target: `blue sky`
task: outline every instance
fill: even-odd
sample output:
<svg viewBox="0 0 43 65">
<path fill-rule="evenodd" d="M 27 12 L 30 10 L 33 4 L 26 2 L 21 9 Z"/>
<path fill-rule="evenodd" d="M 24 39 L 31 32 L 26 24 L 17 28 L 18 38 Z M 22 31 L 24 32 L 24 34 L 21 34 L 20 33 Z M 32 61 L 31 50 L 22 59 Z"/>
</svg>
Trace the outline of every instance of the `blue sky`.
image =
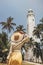
<svg viewBox="0 0 43 65">
<path fill-rule="evenodd" d="M 24 25 L 25 29 L 26 27 L 27 19 L 26 15 L 27 17 L 27 13 L 29 9 L 32 9 L 34 11 L 35 15 L 36 24 L 38 24 L 40 19 L 43 17 L 43 0 L 0 0 L 0 21 L 6 21 L 6 19 L 10 16 L 12 16 L 14 18 L 13 22 L 14 22 L 18 25 Z"/>
</svg>

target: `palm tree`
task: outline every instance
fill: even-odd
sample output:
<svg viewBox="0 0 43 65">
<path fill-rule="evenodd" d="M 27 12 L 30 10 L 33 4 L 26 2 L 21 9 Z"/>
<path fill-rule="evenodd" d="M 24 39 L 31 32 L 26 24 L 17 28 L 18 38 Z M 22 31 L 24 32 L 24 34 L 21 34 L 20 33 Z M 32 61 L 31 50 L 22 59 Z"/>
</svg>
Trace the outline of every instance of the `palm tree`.
<svg viewBox="0 0 43 65">
<path fill-rule="evenodd" d="M 8 17 L 6 22 L 0 22 L 1 26 L 2 24 L 2 29 L 7 30 L 8 32 L 12 32 L 10 31 L 15 29 L 14 28 L 13 26 L 17 25 L 11 21 L 14 19 L 10 16 L 11 17 Z"/>
<path fill-rule="evenodd" d="M 37 28 L 36 26 L 33 32 L 33 35 L 36 35 L 39 39 L 42 38 L 41 40 L 41 44 L 43 40 L 43 18 L 41 19 L 39 24 L 37 24 Z M 37 51 L 36 49 L 37 52 L 35 53 L 38 55 L 39 58 L 39 55 L 37 50 L 38 50 L 36 47 Z M 41 51 L 39 48 L 40 54 L 40 56 L 42 56 Z M 38 46 L 37 43 L 36 45 Z M 36 42 L 37 42 L 37 41 L 36 40 Z M 42 60 L 42 57 L 41 58 Z"/>
<path fill-rule="evenodd" d="M 40 20 L 40 22 L 42 22 L 43 24 L 43 16 Z"/>
<path fill-rule="evenodd" d="M 41 23 L 37 24 L 37 28 L 36 26 L 33 32 L 33 34 L 40 38 L 41 33 L 42 35 L 43 29 L 43 17 L 41 20 L 40 18 L 40 22 Z"/>
<path fill-rule="evenodd" d="M 33 45 L 33 41 L 34 41 L 32 37 L 30 39 L 30 45 Z"/>
<path fill-rule="evenodd" d="M 1 32 L 3 33 L 0 33 L 0 46 L 1 44 L 3 49 L 8 48 L 8 36 L 5 32 Z"/>
<path fill-rule="evenodd" d="M 33 53 L 35 57 L 36 55 L 36 63 L 38 58 L 38 62 L 40 62 L 39 57 L 39 55 L 42 61 L 42 54 L 39 43 L 35 42 L 35 47 L 33 49 Z"/>
<path fill-rule="evenodd" d="M 39 25 L 41 29 L 42 40 L 43 38 L 43 18 L 40 20 L 41 24 Z"/>
<path fill-rule="evenodd" d="M 40 39 L 40 30 L 38 26 L 36 27 L 35 28 L 33 32 L 33 35 L 36 35 L 38 39 L 39 37 Z"/>
<path fill-rule="evenodd" d="M 1 32 L 3 33 L 0 33 L 0 57 L 2 57 L 2 58 L 1 62 L 6 61 L 6 60 L 8 53 L 9 46 L 7 45 L 9 44 L 8 40 L 8 36 L 5 32 Z"/>
<path fill-rule="evenodd" d="M 20 25 L 16 27 L 16 31 L 23 31 L 24 33 L 25 30 L 23 25 Z"/>
</svg>

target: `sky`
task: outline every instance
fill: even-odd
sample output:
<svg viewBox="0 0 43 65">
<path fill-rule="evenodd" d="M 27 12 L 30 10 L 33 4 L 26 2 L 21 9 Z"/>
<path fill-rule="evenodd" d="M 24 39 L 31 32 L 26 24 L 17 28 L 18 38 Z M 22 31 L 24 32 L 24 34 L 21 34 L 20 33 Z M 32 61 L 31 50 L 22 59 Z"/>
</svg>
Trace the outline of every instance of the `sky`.
<svg viewBox="0 0 43 65">
<path fill-rule="evenodd" d="M 6 19 L 10 16 L 14 18 L 13 22 L 15 22 L 17 26 L 19 25 L 23 25 L 24 27 L 25 28 L 26 28 L 27 20 L 27 13 L 29 9 L 32 9 L 34 11 L 35 15 L 35 20 L 36 24 L 38 24 L 40 19 L 43 17 L 43 0 L 0 0 L 0 23 L 2 21 L 6 21 Z M 1 26 L 0 28 L 1 29 Z M 1 31 L 2 30 L 0 30 L 0 31 Z"/>
</svg>

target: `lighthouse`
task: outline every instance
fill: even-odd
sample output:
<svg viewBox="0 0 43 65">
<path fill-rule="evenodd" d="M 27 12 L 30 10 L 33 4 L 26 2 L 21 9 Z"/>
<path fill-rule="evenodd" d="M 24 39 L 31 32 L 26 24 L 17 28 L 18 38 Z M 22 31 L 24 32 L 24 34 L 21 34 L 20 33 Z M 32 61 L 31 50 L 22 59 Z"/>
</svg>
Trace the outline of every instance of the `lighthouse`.
<svg viewBox="0 0 43 65">
<path fill-rule="evenodd" d="M 35 17 L 34 13 L 32 9 L 29 9 L 27 16 L 27 33 L 31 39 L 32 36 L 33 38 L 33 32 L 35 25 Z"/>
</svg>

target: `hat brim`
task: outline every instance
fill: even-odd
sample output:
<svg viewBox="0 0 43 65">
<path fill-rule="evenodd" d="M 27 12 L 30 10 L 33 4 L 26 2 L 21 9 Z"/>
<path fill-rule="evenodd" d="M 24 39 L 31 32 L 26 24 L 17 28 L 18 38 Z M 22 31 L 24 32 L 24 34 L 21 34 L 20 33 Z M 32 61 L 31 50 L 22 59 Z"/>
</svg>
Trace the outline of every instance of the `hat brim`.
<svg viewBox="0 0 43 65">
<path fill-rule="evenodd" d="M 19 33 L 20 32 L 15 32 L 11 37 L 11 41 L 18 42 L 22 41 L 23 37 L 23 34 Z"/>
</svg>

